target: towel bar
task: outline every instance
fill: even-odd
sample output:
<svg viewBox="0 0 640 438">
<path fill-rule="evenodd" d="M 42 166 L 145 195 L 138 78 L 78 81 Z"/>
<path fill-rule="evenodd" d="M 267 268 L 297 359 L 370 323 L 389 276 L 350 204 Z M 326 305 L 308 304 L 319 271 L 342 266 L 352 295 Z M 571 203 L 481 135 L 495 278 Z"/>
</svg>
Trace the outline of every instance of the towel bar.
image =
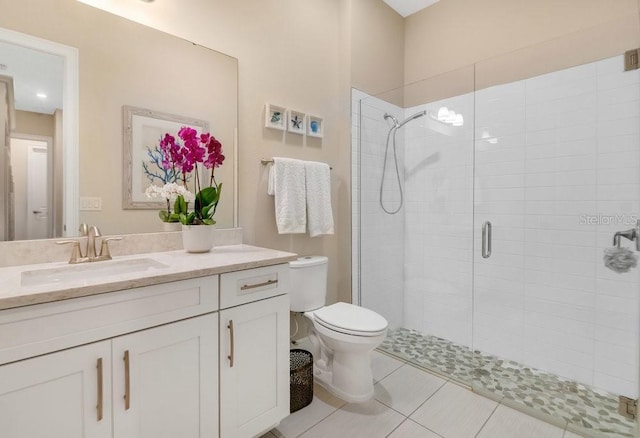
<svg viewBox="0 0 640 438">
<path fill-rule="evenodd" d="M 261 164 L 264 165 L 266 165 L 274 162 L 274 160 L 272 159 L 268 159 L 262 158 L 261 160 Z M 330 165 L 330 170 L 334 169 L 331 166 Z"/>
</svg>

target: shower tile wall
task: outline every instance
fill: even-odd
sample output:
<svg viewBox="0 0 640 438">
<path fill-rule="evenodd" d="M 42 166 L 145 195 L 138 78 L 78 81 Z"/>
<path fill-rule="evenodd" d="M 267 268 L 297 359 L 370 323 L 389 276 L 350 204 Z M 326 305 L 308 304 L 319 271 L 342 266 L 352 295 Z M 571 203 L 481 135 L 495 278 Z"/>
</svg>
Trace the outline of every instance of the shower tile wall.
<svg viewBox="0 0 640 438">
<path fill-rule="evenodd" d="M 404 111 L 397 106 L 378 99 L 361 99 L 368 95 L 353 89 L 352 96 L 353 124 L 357 124 L 358 107 L 362 113 L 359 129 L 360 142 L 353 138 L 353 150 L 358 152 L 352 156 L 354 173 L 360 177 L 352 182 L 359 185 L 360 210 L 354 212 L 352 217 L 354 236 L 358 236 L 358 225 L 361 237 L 357 253 L 354 258 L 359 257 L 361 267 L 359 278 L 360 291 L 367 291 L 361 294 L 361 305 L 380 313 L 386 317 L 391 328 L 401 327 L 403 322 L 404 244 L 404 209 L 394 215 L 385 214 L 379 204 L 379 192 L 388 126 L 384 119 L 384 114 L 389 113 L 401 119 Z M 395 169 L 388 165 L 385 199 L 391 206 L 396 206 L 399 200 L 396 189 L 387 184 L 394 176 Z M 402 146 L 397 150 L 402 155 Z M 399 138 L 399 144 L 403 141 Z"/>
<path fill-rule="evenodd" d="M 639 385 L 640 291 L 640 267 L 621 275 L 604 268 L 602 257 L 616 231 L 630 229 L 640 212 L 640 71 L 622 72 L 622 56 L 411 108 L 401 109 L 372 96 L 362 100 L 362 149 L 353 171 L 361 171 L 361 304 L 382 313 L 396 327 L 410 328 L 619 394 L 637 398 Z M 406 207 L 396 216 L 384 215 L 377 203 L 387 126 L 382 117 L 386 110 L 405 118 L 424 108 L 429 115 L 404 125 L 404 133 Z M 464 115 L 463 127 L 447 126 L 432 119 L 442 105 Z M 480 256 L 482 223 L 488 219 L 493 223 L 493 255 L 486 260 Z"/>
<path fill-rule="evenodd" d="M 623 72 L 622 56 L 476 92 L 475 193 L 475 217 L 474 348 L 634 398 L 638 395 L 639 278 L 637 269 L 619 275 L 605 268 L 602 259 L 604 249 L 610 247 L 614 232 L 632 228 L 640 210 L 640 72 Z M 486 219 L 493 223 L 493 256 L 484 260 L 480 254 L 480 229 Z M 631 241 L 622 244 L 631 247 Z"/>
<path fill-rule="evenodd" d="M 425 110 L 428 115 L 405 125 L 405 185 L 407 196 L 405 222 L 405 327 L 447 339 L 455 343 L 470 347 L 472 343 L 472 312 L 473 178 L 473 94 L 468 94 L 442 101 L 407 109 L 404 116 Z M 465 124 L 455 127 L 437 120 L 438 110 L 445 105 L 448 110 L 464 115 Z"/>
</svg>

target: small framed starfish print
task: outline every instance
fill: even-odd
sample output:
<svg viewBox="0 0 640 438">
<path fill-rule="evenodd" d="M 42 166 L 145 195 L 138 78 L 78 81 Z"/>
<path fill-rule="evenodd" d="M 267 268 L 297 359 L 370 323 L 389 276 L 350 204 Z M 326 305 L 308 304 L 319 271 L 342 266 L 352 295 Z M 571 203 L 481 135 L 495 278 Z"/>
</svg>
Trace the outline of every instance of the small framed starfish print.
<svg viewBox="0 0 640 438">
<path fill-rule="evenodd" d="M 287 130 L 292 133 L 303 135 L 305 133 L 306 127 L 305 123 L 306 121 L 306 114 L 293 110 L 289 110 L 287 120 Z"/>
</svg>

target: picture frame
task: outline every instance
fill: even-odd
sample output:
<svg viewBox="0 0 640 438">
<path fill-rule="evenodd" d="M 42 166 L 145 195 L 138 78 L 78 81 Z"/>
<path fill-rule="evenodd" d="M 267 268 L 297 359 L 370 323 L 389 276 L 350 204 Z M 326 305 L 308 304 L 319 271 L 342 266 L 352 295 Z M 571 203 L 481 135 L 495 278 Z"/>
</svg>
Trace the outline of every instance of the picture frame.
<svg viewBox="0 0 640 438">
<path fill-rule="evenodd" d="M 167 132 L 177 138 L 178 131 L 185 126 L 195 129 L 200 133 L 209 131 L 209 125 L 207 121 L 131 106 L 124 105 L 123 113 L 123 209 L 159 209 L 166 208 L 166 202 L 149 200 L 145 195 L 145 191 L 150 184 L 163 185 L 170 176 L 161 166 L 161 153 L 159 149 L 159 141 Z"/>
<path fill-rule="evenodd" d="M 265 106 L 265 127 L 268 128 L 284 131 L 286 130 L 287 109 L 281 106 L 271 104 L 267 103 Z"/>
<path fill-rule="evenodd" d="M 293 110 L 288 110 L 287 123 L 287 128 L 288 132 L 289 132 L 301 135 L 305 135 L 306 125 L 306 117 L 305 113 Z"/>
<path fill-rule="evenodd" d="M 307 115 L 307 136 L 317 138 L 323 138 L 324 128 L 324 122 L 322 117 L 311 115 Z"/>
</svg>

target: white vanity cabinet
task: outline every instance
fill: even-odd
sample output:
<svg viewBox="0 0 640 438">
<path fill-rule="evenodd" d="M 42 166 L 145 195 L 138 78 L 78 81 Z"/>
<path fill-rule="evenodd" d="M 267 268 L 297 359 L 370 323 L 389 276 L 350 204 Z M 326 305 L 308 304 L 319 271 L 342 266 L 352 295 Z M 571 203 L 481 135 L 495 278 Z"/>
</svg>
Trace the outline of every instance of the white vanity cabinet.
<svg viewBox="0 0 640 438">
<path fill-rule="evenodd" d="M 157 284 L 131 281 L 128 289 L 73 297 L 71 289 L 52 301 L 0 310 L 0 438 L 248 438 L 261 435 L 289 415 L 289 305 L 288 264 L 278 264 L 228 272 L 218 270 L 212 275 Z M 285 261 L 294 255 L 284 254 Z"/>
<path fill-rule="evenodd" d="M 218 335 L 217 330 L 218 314 L 209 314 L 116 338 L 112 341 L 113 399 L 113 417 L 114 437 L 131 438 L 218 437 Z"/>
<path fill-rule="evenodd" d="M 289 414 L 289 322 L 288 265 L 275 266 L 241 271 L 220 275 L 220 436 L 226 438 L 246 438 L 257 436 L 274 427 Z"/>
<path fill-rule="evenodd" d="M 0 435 L 4 438 L 193 438 L 218 437 L 218 313 L 218 276 L 211 276 L 56 302 L 0 311 L 0 357 L 4 362 L 17 360 L 0 366 Z"/>
<path fill-rule="evenodd" d="M 86 437 L 112 438 L 110 391 L 111 385 L 110 341 L 103 341 L 6 365 L 0 367 L 0 435 L 9 438 L 82 438 Z M 98 419 L 100 412 L 103 416 Z"/>
<path fill-rule="evenodd" d="M 216 437 L 218 432 L 217 367 L 217 314 L 208 314 L 119 337 L 6 365 L 0 368 L 0 422 L 1 436 L 9 438 L 108 438 L 112 437 L 133 438 Z"/>
</svg>

